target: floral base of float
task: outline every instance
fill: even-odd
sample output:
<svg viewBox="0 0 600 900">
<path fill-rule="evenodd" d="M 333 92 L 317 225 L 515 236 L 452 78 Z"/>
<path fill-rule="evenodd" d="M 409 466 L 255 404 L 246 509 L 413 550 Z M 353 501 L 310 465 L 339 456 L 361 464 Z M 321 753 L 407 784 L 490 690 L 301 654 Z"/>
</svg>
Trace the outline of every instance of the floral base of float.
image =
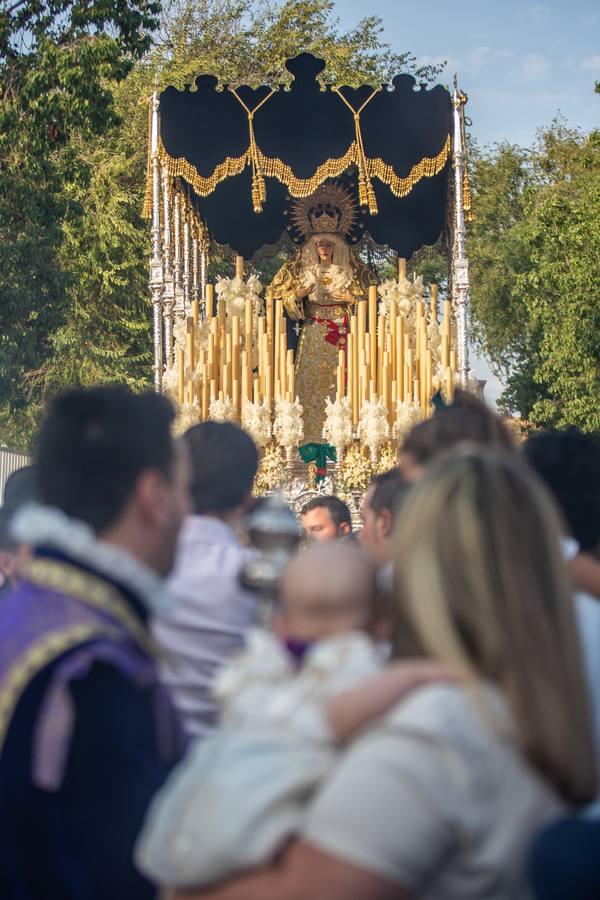
<svg viewBox="0 0 600 900">
<path fill-rule="evenodd" d="M 311 443 L 302 460 L 298 450 L 303 447 L 305 411 L 296 394 L 294 352 L 287 347 L 286 328 L 279 304 L 263 298 L 263 286 L 255 275 L 243 278 L 243 260 L 236 258 L 236 277 L 219 279 L 216 289 L 207 284 L 204 316 L 196 302 L 191 305 L 191 315 L 181 315 L 174 324 L 174 357 L 163 373 L 163 388 L 178 408 L 177 429 L 179 433 L 203 420 L 238 422 L 251 434 L 262 454 L 256 489 L 262 494 L 283 490 L 295 507 L 315 492 L 334 492 L 346 498 L 357 517 L 361 499 L 374 474 L 393 468 L 404 436 L 416 423 L 433 415 L 432 397 L 440 393 L 445 402 L 451 401 L 458 378 L 456 363 L 456 328 L 450 300 L 444 300 L 440 317 L 437 286 L 425 287 L 421 278 L 407 279 L 405 261 L 400 259 L 398 277 L 370 288 L 368 303 L 358 304 L 357 314 L 348 317 L 348 346 L 340 353 L 335 394 L 312 398 L 324 411 L 323 444 Z M 470 378 L 468 387 L 476 393 L 480 385 Z"/>
</svg>

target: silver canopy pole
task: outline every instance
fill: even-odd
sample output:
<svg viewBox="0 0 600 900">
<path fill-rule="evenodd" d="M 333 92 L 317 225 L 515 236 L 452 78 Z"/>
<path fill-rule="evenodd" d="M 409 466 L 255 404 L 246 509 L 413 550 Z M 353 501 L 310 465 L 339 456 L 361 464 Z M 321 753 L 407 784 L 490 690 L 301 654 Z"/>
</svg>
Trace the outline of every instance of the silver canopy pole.
<svg viewBox="0 0 600 900">
<path fill-rule="evenodd" d="M 466 388 L 468 382 L 469 366 L 469 282 L 468 259 L 466 249 L 466 229 L 463 188 L 464 190 L 467 157 L 466 150 L 464 109 L 468 96 L 458 89 L 456 74 L 452 96 L 453 116 L 454 220 L 453 225 L 452 260 L 452 298 L 457 324 L 457 358 L 459 379 L 461 387 Z"/>
<path fill-rule="evenodd" d="M 163 291 L 163 271 L 161 239 L 161 176 L 158 146 L 159 124 L 159 104 L 156 80 L 151 102 L 152 104 L 151 116 L 150 139 L 152 183 L 152 218 L 151 230 L 152 252 L 150 263 L 150 274 L 149 283 L 153 308 L 154 380 L 155 391 L 162 392 L 163 357 L 162 352 L 162 313 Z"/>
</svg>

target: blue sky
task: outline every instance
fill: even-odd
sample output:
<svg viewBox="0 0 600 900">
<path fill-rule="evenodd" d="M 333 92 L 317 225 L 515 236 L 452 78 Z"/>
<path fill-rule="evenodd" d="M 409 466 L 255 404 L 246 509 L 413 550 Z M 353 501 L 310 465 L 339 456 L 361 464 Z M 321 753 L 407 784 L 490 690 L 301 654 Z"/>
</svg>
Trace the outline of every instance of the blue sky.
<svg viewBox="0 0 600 900">
<path fill-rule="evenodd" d="M 454 3 L 431 0 L 417 4 L 403 0 L 337 0 L 336 11 L 344 27 L 354 26 L 365 14 L 377 14 L 383 21 L 385 38 L 397 51 L 410 50 L 423 62 L 449 61 L 440 81 L 450 83 L 455 70 L 459 76 L 459 83 L 469 96 L 467 113 L 473 122 L 472 134 L 484 144 L 505 140 L 527 146 L 533 142 L 536 128 L 549 124 L 559 110 L 570 124 L 588 131 L 600 125 L 600 95 L 593 94 L 594 80 L 600 80 L 600 3 L 589 0 L 534 2 L 511 0 L 458 0 Z"/>
<path fill-rule="evenodd" d="M 450 85 L 454 72 L 458 72 L 459 84 L 469 97 L 466 113 L 472 121 L 471 133 L 483 146 L 503 141 L 530 147 L 537 129 L 549 125 L 559 111 L 570 125 L 589 131 L 600 126 L 600 95 L 594 94 L 594 82 L 600 79 L 600 1 L 584 0 L 534 2 L 511 0 L 457 0 L 453 3 L 430 0 L 417 4 L 403 0 L 336 0 L 336 12 L 344 28 L 352 27 L 366 14 L 377 14 L 383 21 L 385 39 L 399 52 L 409 50 L 422 62 L 449 62 L 439 81 Z M 483 359 L 474 358 L 472 362 L 476 376 L 487 379 L 486 397 L 493 404 L 503 388 Z"/>
</svg>

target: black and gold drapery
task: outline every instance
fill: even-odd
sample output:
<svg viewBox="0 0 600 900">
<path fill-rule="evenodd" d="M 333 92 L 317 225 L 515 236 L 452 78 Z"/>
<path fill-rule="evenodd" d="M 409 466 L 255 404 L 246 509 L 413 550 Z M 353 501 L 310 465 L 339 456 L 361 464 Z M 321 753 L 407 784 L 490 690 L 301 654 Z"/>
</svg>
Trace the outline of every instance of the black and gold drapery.
<svg viewBox="0 0 600 900">
<path fill-rule="evenodd" d="M 264 244 L 274 244 L 286 229 L 292 240 L 298 239 L 287 214 L 291 199 L 310 196 L 326 179 L 341 179 L 354 192 L 361 211 L 355 234 L 349 238 L 358 242 L 367 231 L 377 243 L 386 244 L 407 258 L 418 246 L 435 243 L 444 226 L 450 165 L 452 116 L 449 92 L 441 85 L 429 90 L 417 85 L 412 75 L 397 76 L 390 87 L 323 86 L 317 79 L 326 64 L 307 53 L 286 63 L 294 79 L 289 88 L 219 86 L 215 77 L 203 76 L 183 91 L 170 86 L 161 94 L 159 156 L 170 177 L 186 183 L 211 236 L 249 258 Z"/>
</svg>

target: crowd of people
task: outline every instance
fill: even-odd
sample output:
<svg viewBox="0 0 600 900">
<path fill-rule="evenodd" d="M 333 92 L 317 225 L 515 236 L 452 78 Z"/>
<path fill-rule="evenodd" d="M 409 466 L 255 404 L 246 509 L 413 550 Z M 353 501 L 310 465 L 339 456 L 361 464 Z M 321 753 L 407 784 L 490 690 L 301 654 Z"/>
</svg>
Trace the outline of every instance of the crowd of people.
<svg viewBox="0 0 600 900">
<path fill-rule="evenodd" d="M 299 512 L 299 548 L 290 554 L 268 608 L 240 574 L 258 555 L 248 525 L 259 456 L 251 437 L 232 423 L 204 422 L 173 439 L 173 408 L 161 395 L 103 387 L 67 392 L 53 400 L 40 427 L 33 465 L 10 476 L 0 514 L 0 893 L 3 900 L 343 900 L 591 899 L 600 895 L 600 441 L 577 430 L 535 434 L 517 447 L 504 422 L 476 398 L 464 393 L 407 434 L 395 469 L 375 477 L 365 496 L 359 532 L 340 497 L 318 495 Z"/>
</svg>

